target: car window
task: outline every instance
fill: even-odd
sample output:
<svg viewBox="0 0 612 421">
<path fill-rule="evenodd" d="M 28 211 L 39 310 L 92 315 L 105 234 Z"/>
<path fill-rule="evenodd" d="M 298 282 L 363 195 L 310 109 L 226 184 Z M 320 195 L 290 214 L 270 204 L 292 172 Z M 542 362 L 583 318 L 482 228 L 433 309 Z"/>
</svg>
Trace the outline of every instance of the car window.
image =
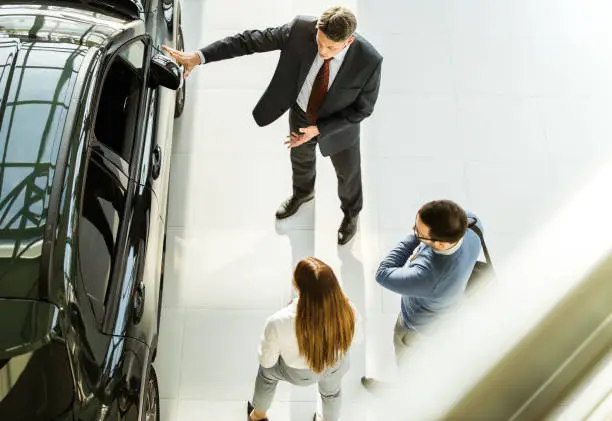
<svg viewBox="0 0 612 421">
<path fill-rule="evenodd" d="M 106 74 L 99 99 L 94 132 L 99 142 L 108 147 L 129 163 L 131 161 L 132 149 L 136 132 L 140 94 L 144 84 L 143 76 L 146 47 L 144 41 L 138 40 L 121 49 L 115 56 Z"/>
<path fill-rule="evenodd" d="M 97 320 L 101 322 L 104 315 L 105 304 L 116 257 L 118 235 L 123 217 L 126 198 L 126 192 L 114 175 L 98 164 L 97 160 L 90 158 L 87 170 L 78 235 L 79 259 L 81 276 Z"/>
<path fill-rule="evenodd" d="M 133 68 L 139 75 L 142 70 L 144 62 L 145 45 L 143 41 L 136 41 L 129 45 L 128 47 L 124 48 L 119 52 L 119 56 L 124 60 L 131 64 Z"/>
</svg>

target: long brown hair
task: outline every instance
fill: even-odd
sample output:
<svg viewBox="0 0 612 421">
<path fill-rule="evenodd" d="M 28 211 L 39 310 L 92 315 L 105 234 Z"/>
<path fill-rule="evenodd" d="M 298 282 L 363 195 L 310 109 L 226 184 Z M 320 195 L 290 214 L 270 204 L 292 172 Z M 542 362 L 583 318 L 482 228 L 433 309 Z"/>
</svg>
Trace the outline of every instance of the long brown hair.
<svg viewBox="0 0 612 421">
<path fill-rule="evenodd" d="M 339 359 L 344 357 L 350 346 L 353 338 L 355 326 L 355 314 L 348 300 L 342 291 L 333 270 L 319 259 L 313 257 L 309 257 L 300 261 L 297 265 L 294 272 L 294 283 L 299 292 L 295 325 L 300 355 L 304 357 L 311 369 L 320 374 L 325 368 L 333 366 Z"/>
</svg>

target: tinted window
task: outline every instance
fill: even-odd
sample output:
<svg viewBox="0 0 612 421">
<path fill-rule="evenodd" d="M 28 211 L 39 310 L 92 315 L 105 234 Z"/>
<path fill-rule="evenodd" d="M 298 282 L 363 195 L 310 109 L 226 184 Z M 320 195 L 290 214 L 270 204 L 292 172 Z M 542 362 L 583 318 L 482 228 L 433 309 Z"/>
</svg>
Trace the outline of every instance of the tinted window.
<svg viewBox="0 0 612 421">
<path fill-rule="evenodd" d="M 102 321 L 109 283 L 114 266 L 118 235 L 122 220 L 125 204 L 125 191 L 113 175 L 91 158 L 87 170 L 82 206 L 82 212 L 79 224 L 79 260 L 83 282 L 98 321 Z"/>
<path fill-rule="evenodd" d="M 145 44 L 141 41 L 136 41 L 121 50 L 113 59 L 105 78 L 100 97 L 94 130 L 97 140 L 111 149 L 129 162 L 131 158 L 132 148 L 136 132 L 140 95 L 143 84 L 143 68 L 145 52 Z"/>
</svg>

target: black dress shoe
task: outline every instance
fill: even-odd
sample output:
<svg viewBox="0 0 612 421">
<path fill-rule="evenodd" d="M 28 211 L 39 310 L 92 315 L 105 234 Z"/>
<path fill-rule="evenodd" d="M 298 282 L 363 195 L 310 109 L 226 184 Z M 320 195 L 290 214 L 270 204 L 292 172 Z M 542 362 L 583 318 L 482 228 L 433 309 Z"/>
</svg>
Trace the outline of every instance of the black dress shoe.
<svg viewBox="0 0 612 421">
<path fill-rule="evenodd" d="M 247 401 L 247 421 L 251 421 L 250 415 L 254 408 L 250 401 Z M 269 421 L 268 418 L 263 418 L 265 419 L 258 420 L 261 421 Z"/>
<path fill-rule="evenodd" d="M 352 239 L 355 234 L 357 230 L 358 215 L 352 216 L 352 217 L 345 215 L 338 231 L 338 244 L 343 245 L 347 243 Z"/>
<path fill-rule="evenodd" d="M 364 376 L 362 376 L 360 380 L 362 385 L 366 388 L 366 389 L 376 384 L 377 381 L 375 379 Z"/>
<path fill-rule="evenodd" d="M 361 383 L 365 389 L 374 394 L 380 394 L 391 391 L 394 385 L 391 383 L 381 381 L 365 376 L 361 376 Z"/>
<path fill-rule="evenodd" d="M 294 195 L 290 197 L 283 202 L 279 208 L 276 213 L 276 219 L 283 219 L 291 216 L 295 214 L 299 209 L 301 205 L 312 200 L 314 197 L 314 192 L 306 196 L 298 196 Z"/>
</svg>

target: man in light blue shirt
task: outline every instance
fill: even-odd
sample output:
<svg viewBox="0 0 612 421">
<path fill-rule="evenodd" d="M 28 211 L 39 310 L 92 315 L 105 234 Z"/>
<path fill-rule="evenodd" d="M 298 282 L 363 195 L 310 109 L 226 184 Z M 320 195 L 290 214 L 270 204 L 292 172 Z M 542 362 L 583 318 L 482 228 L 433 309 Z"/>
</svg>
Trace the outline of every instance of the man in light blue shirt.
<svg viewBox="0 0 612 421">
<path fill-rule="evenodd" d="M 376 281 L 385 288 L 402 295 L 401 310 L 396 323 L 394 335 L 394 345 L 396 360 L 399 365 L 405 352 L 416 335 L 440 314 L 454 306 L 462 296 L 481 249 L 481 244 L 478 235 L 467 227 L 470 222 L 476 221 L 476 226 L 483 232 L 482 224 L 472 214 L 468 214 L 457 204 L 448 200 L 437 200 L 425 204 L 418 211 L 412 233 L 395 247 L 381 263 L 376 273 Z M 376 385 L 376 380 L 362 376 L 362 384 L 367 388 Z"/>
</svg>

